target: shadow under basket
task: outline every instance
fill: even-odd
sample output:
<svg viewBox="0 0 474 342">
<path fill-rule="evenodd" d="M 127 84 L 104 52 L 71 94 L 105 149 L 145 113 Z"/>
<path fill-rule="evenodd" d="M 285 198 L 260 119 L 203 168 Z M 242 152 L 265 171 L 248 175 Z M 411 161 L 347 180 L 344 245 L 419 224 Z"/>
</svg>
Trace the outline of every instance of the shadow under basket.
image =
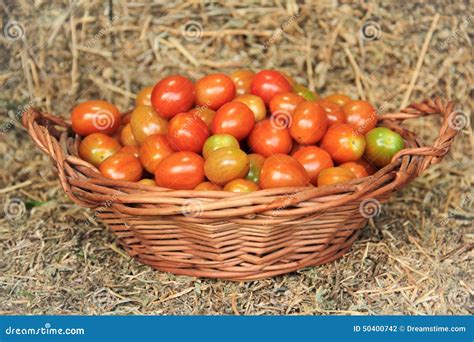
<svg viewBox="0 0 474 342">
<path fill-rule="evenodd" d="M 394 156 L 391 163 L 371 176 L 332 186 L 269 189 L 243 194 L 221 191 L 180 191 L 128 182 L 110 180 L 103 177 L 96 168 L 78 157 L 79 137 L 72 132 L 70 122 L 32 108 L 23 115 L 23 123 L 33 140 L 43 152 L 50 156 L 58 172 L 60 183 L 70 199 L 79 205 L 93 209 L 95 213 L 111 230 L 128 254 L 141 262 L 159 270 L 182 275 L 237 280 L 254 280 L 291 272 L 309 266 L 324 264 L 338 259 L 349 250 L 369 218 L 380 209 L 380 203 L 388 199 L 389 195 L 407 184 L 433 164 L 438 163 L 449 150 L 457 131 L 452 123 L 455 115 L 453 103 L 438 98 L 412 104 L 398 113 L 389 113 L 378 116 L 378 125 L 387 127 L 402 135 L 406 147 Z M 440 113 L 443 119 L 438 136 L 431 146 L 421 146 L 414 133 L 401 127 L 404 120 Z"/>
</svg>

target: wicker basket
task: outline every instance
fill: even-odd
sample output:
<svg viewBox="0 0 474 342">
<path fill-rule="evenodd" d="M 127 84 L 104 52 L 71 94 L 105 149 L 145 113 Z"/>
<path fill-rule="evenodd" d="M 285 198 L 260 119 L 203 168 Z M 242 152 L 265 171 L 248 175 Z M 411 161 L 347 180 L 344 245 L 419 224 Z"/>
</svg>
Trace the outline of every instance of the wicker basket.
<svg viewBox="0 0 474 342">
<path fill-rule="evenodd" d="M 394 156 L 391 163 L 371 176 L 338 185 L 320 187 L 280 188 L 242 194 L 220 191 L 180 191 L 120 181 L 114 181 L 104 178 L 95 167 L 81 159 L 77 152 L 80 139 L 72 133 L 69 122 L 31 108 L 23 117 L 23 123 L 31 137 L 41 150 L 50 156 L 57 169 L 61 185 L 71 200 L 84 207 L 95 208 L 95 214 L 107 225 L 130 256 L 156 269 L 182 275 L 240 280 L 260 279 L 294 271 L 304 267 L 318 265 L 336 260 L 348 251 L 373 211 L 377 211 L 379 203 L 387 199 L 390 193 L 404 186 L 420 174 L 430 165 L 439 162 L 448 151 L 457 133 L 450 121 L 454 114 L 453 103 L 436 98 L 412 105 L 398 113 L 383 114 L 378 117 L 379 123 L 400 133 L 405 138 L 406 148 Z M 401 126 L 403 120 L 439 113 L 444 118 L 438 136 L 431 147 L 421 147 L 414 134 Z"/>
</svg>

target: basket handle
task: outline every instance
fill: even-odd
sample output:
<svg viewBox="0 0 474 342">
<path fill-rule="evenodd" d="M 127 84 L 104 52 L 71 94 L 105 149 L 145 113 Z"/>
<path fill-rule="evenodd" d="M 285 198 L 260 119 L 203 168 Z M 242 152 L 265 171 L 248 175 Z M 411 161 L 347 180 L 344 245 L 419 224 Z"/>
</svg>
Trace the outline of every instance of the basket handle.
<svg viewBox="0 0 474 342">
<path fill-rule="evenodd" d="M 413 148 L 406 148 L 400 151 L 392 158 L 392 162 L 406 155 L 419 156 L 424 157 L 417 169 L 417 175 L 422 174 L 431 164 L 435 164 L 440 162 L 450 149 L 455 137 L 463 127 L 459 127 L 457 120 L 461 118 L 458 116 L 464 114 L 454 110 L 454 102 L 445 100 L 437 97 L 433 99 L 428 99 L 420 103 L 413 103 L 398 113 L 389 113 L 378 116 L 378 121 L 388 128 L 393 128 L 400 125 L 404 120 L 438 114 L 442 116 L 442 123 L 437 137 L 430 146 L 425 146 Z M 413 132 L 403 129 L 405 134 L 415 136 Z"/>
</svg>

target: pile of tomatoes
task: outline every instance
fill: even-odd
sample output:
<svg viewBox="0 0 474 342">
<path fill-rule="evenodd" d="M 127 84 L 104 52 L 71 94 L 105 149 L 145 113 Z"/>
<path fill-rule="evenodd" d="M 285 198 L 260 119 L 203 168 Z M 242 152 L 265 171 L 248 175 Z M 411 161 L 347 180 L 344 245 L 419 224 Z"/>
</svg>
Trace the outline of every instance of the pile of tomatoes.
<svg viewBox="0 0 474 342">
<path fill-rule="evenodd" d="M 373 106 L 367 101 L 352 99 L 344 94 L 335 94 L 322 98 L 302 85 L 296 84 L 287 74 L 274 70 L 265 70 L 255 73 L 249 70 L 239 70 L 228 76 L 221 73 L 207 75 L 194 83 L 180 74 L 164 78 L 154 86 L 142 89 L 137 96 L 134 110 L 123 116 L 114 105 L 101 100 L 85 101 L 72 109 L 72 128 L 82 139 L 79 148 L 80 157 L 97 167 L 104 176 L 110 179 L 134 182 L 181 190 L 219 190 L 244 192 L 281 187 L 320 186 L 345 182 L 356 178 L 368 176 L 389 163 L 392 157 L 405 146 L 400 134 L 383 127 L 376 127 L 377 115 Z"/>
</svg>

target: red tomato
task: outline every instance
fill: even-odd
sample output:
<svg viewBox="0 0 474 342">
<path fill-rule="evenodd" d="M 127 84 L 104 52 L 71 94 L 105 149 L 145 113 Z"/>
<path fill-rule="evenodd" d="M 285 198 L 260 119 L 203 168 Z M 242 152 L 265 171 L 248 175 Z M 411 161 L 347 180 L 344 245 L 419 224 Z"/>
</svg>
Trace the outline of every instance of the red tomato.
<svg viewBox="0 0 474 342">
<path fill-rule="evenodd" d="M 377 114 L 375 109 L 369 102 L 361 100 L 355 100 L 347 103 L 343 106 L 343 110 L 346 117 L 347 123 L 355 127 L 357 132 L 364 135 L 365 134 L 376 126 L 377 120 Z"/>
<path fill-rule="evenodd" d="M 130 154 L 136 157 L 139 157 L 140 153 L 139 152 L 139 148 L 135 146 L 124 146 L 117 152 L 120 153 Z"/>
<path fill-rule="evenodd" d="M 254 76 L 251 85 L 250 93 L 257 96 L 261 97 L 265 104 L 268 105 L 270 101 L 275 95 L 286 92 L 290 92 L 292 89 L 292 87 L 288 81 L 280 72 L 273 70 L 262 70 Z"/>
<path fill-rule="evenodd" d="M 334 166 L 333 162 L 329 154 L 324 150 L 318 147 L 314 146 L 304 146 L 299 149 L 292 155 L 297 161 L 301 163 L 307 172 L 310 178 L 310 182 L 314 185 L 317 185 L 317 181 L 319 173 L 323 170 Z"/>
<path fill-rule="evenodd" d="M 295 109 L 289 131 L 292 137 L 300 144 L 313 144 L 319 141 L 324 135 L 328 126 L 328 119 L 322 108 L 314 102 L 304 101 Z"/>
<path fill-rule="evenodd" d="M 188 113 L 180 113 L 171 119 L 168 129 L 168 138 L 173 148 L 178 151 L 188 151 L 200 153 L 204 144 L 204 143 L 210 134 L 207 125 L 198 117 Z"/>
<path fill-rule="evenodd" d="M 263 101 L 260 97 L 253 95 L 249 94 L 245 94 L 239 96 L 234 99 L 234 101 L 240 102 L 248 106 L 251 111 L 253 112 L 255 119 L 256 122 L 264 120 L 266 116 L 266 109 L 265 105 Z"/>
<path fill-rule="evenodd" d="M 191 109 L 195 100 L 195 88 L 192 82 L 188 79 L 179 75 L 175 75 L 163 79 L 154 86 L 151 96 L 151 102 L 153 107 L 161 117 L 169 118 L 181 112 L 185 112 Z"/>
<path fill-rule="evenodd" d="M 212 123 L 211 128 L 213 134 L 228 134 L 233 136 L 239 141 L 244 139 L 250 132 L 254 126 L 255 120 L 253 112 L 245 104 L 238 102 L 231 102 L 222 106 L 217 112 Z"/>
<path fill-rule="evenodd" d="M 278 126 L 279 124 L 267 119 L 256 124 L 249 136 L 248 141 L 249 146 L 253 152 L 268 157 L 273 154 L 280 153 L 287 154 L 291 151 L 292 145 L 292 140 L 289 132 L 287 128 Z"/>
<path fill-rule="evenodd" d="M 158 186 L 168 188 L 180 190 L 190 190 L 195 188 L 199 184 L 204 181 L 204 162 L 203 158 L 194 152 L 183 151 L 173 153 L 164 158 L 157 166 L 155 172 L 155 181 Z"/>
<path fill-rule="evenodd" d="M 238 70 L 232 73 L 230 76 L 234 83 L 236 88 L 236 93 L 237 95 L 241 95 L 250 93 L 250 88 L 251 82 L 255 74 L 251 70 L 241 69 L 243 70 Z"/>
<path fill-rule="evenodd" d="M 153 88 L 153 86 L 149 86 L 142 89 L 140 91 L 137 95 L 136 97 L 135 104 L 137 106 L 151 106 L 151 95 Z"/>
<path fill-rule="evenodd" d="M 371 165 L 366 161 L 362 159 L 352 162 L 347 162 L 340 165 L 338 166 L 349 170 L 354 174 L 356 178 L 362 178 L 370 175 L 374 173 L 375 171 Z"/>
<path fill-rule="evenodd" d="M 241 193 L 246 193 L 255 191 L 259 190 L 259 186 L 255 183 L 251 181 L 244 179 L 241 178 L 230 181 L 224 188 L 224 191 L 227 191 Z"/>
<path fill-rule="evenodd" d="M 330 126 L 321 142 L 320 147 L 327 151 L 333 160 L 335 162 L 339 164 L 351 161 L 355 161 L 361 158 L 364 152 L 366 144 L 364 136 L 357 133 L 353 127 L 348 124 L 337 124 L 339 125 Z"/>
<path fill-rule="evenodd" d="M 331 167 L 321 171 L 318 177 L 317 184 L 319 186 L 330 185 L 335 184 L 344 183 L 356 178 L 354 174 L 348 169 L 340 167 Z"/>
<path fill-rule="evenodd" d="M 206 177 L 212 182 L 218 184 L 225 184 L 235 179 L 244 177 L 247 175 L 249 168 L 249 160 L 247 155 L 241 149 L 234 147 L 223 147 L 212 152 L 205 161 L 204 170 Z"/>
<path fill-rule="evenodd" d="M 294 87 L 295 83 L 294 79 L 287 73 L 283 71 L 280 71 L 280 73 L 284 76 L 286 80 L 290 83 L 291 87 Z"/>
<path fill-rule="evenodd" d="M 84 138 L 80 144 L 78 152 L 81 158 L 97 167 L 106 159 L 116 153 L 120 150 L 120 144 L 116 140 L 109 136 L 101 133 L 93 133 Z"/>
<path fill-rule="evenodd" d="M 141 179 L 143 169 L 138 158 L 130 154 L 126 153 L 118 153 L 108 158 L 100 165 L 99 169 L 103 176 L 107 178 L 115 180 L 119 180 L 131 182 L 136 182 Z"/>
<path fill-rule="evenodd" d="M 121 123 L 123 125 L 125 125 L 129 124 L 131 119 L 132 111 L 130 111 L 128 112 L 122 116 Z"/>
<path fill-rule="evenodd" d="M 211 125 L 214 117 L 216 113 L 214 110 L 210 109 L 207 107 L 198 107 L 191 109 L 188 113 L 194 116 L 198 116 L 201 120 L 205 122 L 209 129 L 211 129 Z"/>
<path fill-rule="evenodd" d="M 203 182 L 194 188 L 194 190 L 203 191 L 218 191 L 223 189 L 219 186 L 213 183 L 209 182 Z"/>
<path fill-rule="evenodd" d="M 270 111 L 273 115 L 278 112 L 284 112 L 292 115 L 299 104 L 304 101 L 303 97 L 292 92 L 281 93 L 276 95 L 271 99 L 269 105 Z"/>
<path fill-rule="evenodd" d="M 144 142 L 140 148 L 139 152 L 140 160 L 144 168 L 150 173 L 154 174 L 156 168 L 161 161 L 166 157 L 174 152 L 172 148 L 166 135 L 156 134 L 147 137 Z"/>
<path fill-rule="evenodd" d="M 307 186 L 309 182 L 309 176 L 305 169 L 297 160 L 290 156 L 283 154 L 274 154 L 265 160 L 260 176 L 259 184 L 262 189 L 266 189 L 282 187 L 300 187 Z"/>
<path fill-rule="evenodd" d="M 147 136 L 154 134 L 166 134 L 168 129 L 168 121 L 162 117 L 158 115 L 152 107 L 148 106 L 137 106 L 132 113 L 130 124 L 132 132 L 138 144 L 141 145 L 144 141 Z"/>
<path fill-rule="evenodd" d="M 110 135 L 117 131 L 121 124 L 121 116 L 119 110 L 113 105 L 105 101 L 99 100 L 91 100 L 79 104 L 74 107 L 72 111 L 71 119 L 74 132 L 82 136 L 85 136 L 94 133 L 101 133 Z"/>
<path fill-rule="evenodd" d="M 322 107 L 327 116 L 329 126 L 346 122 L 345 114 L 340 106 L 330 101 L 326 100 L 319 100 L 315 102 Z"/>
<path fill-rule="evenodd" d="M 121 130 L 120 138 L 120 142 L 125 146 L 138 146 L 138 143 L 135 138 L 132 131 L 131 126 L 132 125 L 128 124 Z"/>
<path fill-rule="evenodd" d="M 325 96 L 325 100 L 332 102 L 342 107 L 343 106 L 347 103 L 353 100 L 348 96 L 343 94 L 332 94 L 326 97 Z"/>
<path fill-rule="evenodd" d="M 217 110 L 224 104 L 231 101 L 235 96 L 235 87 L 234 83 L 230 77 L 221 73 L 207 75 L 199 80 L 198 80 L 195 86 L 196 96 L 196 104 L 199 106 L 206 106 L 213 110 Z"/>
</svg>

